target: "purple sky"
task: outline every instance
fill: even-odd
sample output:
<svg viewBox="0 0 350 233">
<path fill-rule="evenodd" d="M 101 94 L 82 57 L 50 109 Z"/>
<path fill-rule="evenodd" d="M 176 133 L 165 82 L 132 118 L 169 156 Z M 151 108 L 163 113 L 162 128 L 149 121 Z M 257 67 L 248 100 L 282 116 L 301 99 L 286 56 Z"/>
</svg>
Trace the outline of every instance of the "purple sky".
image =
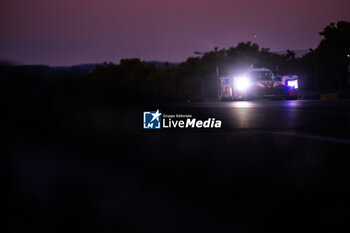
<svg viewBox="0 0 350 233">
<path fill-rule="evenodd" d="M 193 55 L 193 51 L 211 51 L 216 45 L 220 48 L 227 48 L 233 46 L 242 41 L 253 41 L 274 51 L 279 51 L 287 49 L 306 49 L 317 46 L 321 38 L 318 34 L 323 28 L 331 22 L 342 20 L 350 21 L 350 0 L 244 0 L 240 1 L 230 0 L 59 0 L 55 1 L 45 0 L 6 0 L 0 2 L 0 60 L 9 60 L 24 64 L 68 65 L 109 61 L 118 63 L 121 58 L 139 57 L 144 60 L 181 61 Z"/>
</svg>

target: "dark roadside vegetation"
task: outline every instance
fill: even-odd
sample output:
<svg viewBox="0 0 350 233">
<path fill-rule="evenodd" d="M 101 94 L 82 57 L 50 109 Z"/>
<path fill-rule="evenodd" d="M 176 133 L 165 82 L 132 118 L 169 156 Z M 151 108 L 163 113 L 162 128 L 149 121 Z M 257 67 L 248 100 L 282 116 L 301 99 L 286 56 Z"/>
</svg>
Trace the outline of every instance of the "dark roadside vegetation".
<svg viewBox="0 0 350 233">
<path fill-rule="evenodd" d="M 276 54 L 249 42 L 226 49 L 216 48 L 197 57 L 192 57 L 177 65 L 166 63 L 161 67 L 136 59 L 124 59 L 118 64 L 106 63 L 97 67 L 91 74 L 75 76 L 73 72 L 63 74 L 45 66 L 14 66 L 3 64 L 0 69 L 2 83 L 0 92 L 3 110 L 1 132 L 4 151 L 10 155 L 10 188 L 12 192 L 11 229 L 15 232 L 61 232 L 66 230 L 100 232 L 293 232 L 301 230 L 312 231 L 347 232 L 348 211 L 349 205 L 345 183 L 349 184 L 349 173 L 330 160 L 325 169 L 316 165 L 322 161 L 327 164 L 327 156 L 340 154 L 350 148 L 343 146 L 332 146 L 315 149 L 313 144 L 302 144 L 297 153 L 275 144 L 270 139 L 246 134 L 239 135 L 224 131 L 208 132 L 143 132 L 142 127 L 142 110 L 170 108 L 168 103 L 216 98 L 216 65 L 222 73 L 254 64 L 269 68 L 276 73 L 283 74 L 291 73 L 300 75 L 303 90 L 348 91 L 348 70 L 350 47 L 350 22 L 339 22 L 328 26 L 320 33 L 324 37 L 319 46 L 301 58 L 296 58 L 293 50 L 284 55 Z M 338 172 L 342 173 L 336 180 L 331 177 Z"/>
</svg>

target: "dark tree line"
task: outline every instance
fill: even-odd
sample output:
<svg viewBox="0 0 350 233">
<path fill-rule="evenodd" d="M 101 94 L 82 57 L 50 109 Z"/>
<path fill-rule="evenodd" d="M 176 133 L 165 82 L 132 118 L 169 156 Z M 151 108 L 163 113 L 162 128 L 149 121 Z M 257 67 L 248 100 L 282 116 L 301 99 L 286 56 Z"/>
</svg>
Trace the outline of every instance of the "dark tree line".
<svg viewBox="0 0 350 233">
<path fill-rule="evenodd" d="M 293 51 L 287 50 L 286 54 L 279 54 L 272 52 L 267 48 L 260 48 L 257 44 L 249 42 L 241 42 L 237 46 L 224 49 L 215 48 L 211 51 L 202 54 L 196 53 L 200 56 L 191 57 L 177 66 L 165 65 L 165 68 L 157 68 L 154 64 L 150 64 L 137 59 L 123 59 L 119 65 L 110 63 L 96 68 L 88 79 L 100 85 L 105 85 L 118 92 L 125 97 L 135 98 L 142 94 L 151 94 L 155 99 L 168 100 L 177 100 L 205 98 L 213 98 L 216 94 L 216 88 L 217 73 L 238 73 L 253 65 L 259 67 L 266 67 L 270 69 L 276 74 L 296 74 L 300 77 L 303 89 L 324 90 L 340 90 L 348 88 L 348 70 L 350 47 L 350 23 L 342 21 L 336 24 L 332 23 L 319 33 L 324 37 L 315 50 L 311 50 L 301 58 L 296 58 Z"/>
<path fill-rule="evenodd" d="M 323 38 L 318 47 L 314 50 L 310 49 L 310 52 L 303 57 L 300 62 L 302 70 L 310 83 L 309 85 L 314 87 L 316 89 L 344 89 L 349 87 L 348 78 L 349 75 L 348 71 L 350 48 L 350 23 L 348 22 L 341 21 L 337 23 L 332 23 L 326 27 L 323 31 L 319 33 Z"/>
<path fill-rule="evenodd" d="M 348 67 L 350 60 L 350 22 L 339 21 L 341 22 L 329 24 L 320 34 L 323 38 L 315 50 L 311 50 L 301 58 L 296 58 L 295 53 L 289 50 L 284 54 L 279 54 L 272 52 L 267 48 L 260 48 L 257 44 L 249 42 L 242 42 L 233 47 L 222 49 L 216 47 L 212 50 L 204 53 L 199 53 L 176 65 L 165 62 L 161 67 L 138 59 L 122 59 L 119 64 L 107 63 L 97 66 L 95 70 L 89 74 L 82 77 L 76 77 L 66 74 L 64 78 L 60 77 L 48 67 L 38 67 L 40 72 L 33 72 L 27 67 L 2 66 L 0 70 L 4 85 L 2 85 L 4 98 L 10 92 L 15 96 L 37 96 L 56 93 L 55 99 L 70 99 L 76 102 L 89 100 L 93 101 L 100 100 L 104 103 L 153 103 L 173 101 L 196 100 L 202 98 L 215 98 L 217 91 L 217 75 L 225 73 L 239 73 L 252 66 L 269 68 L 276 74 L 297 74 L 301 80 L 301 88 L 308 90 L 340 90 L 349 89 L 348 78 L 349 74 Z"/>
</svg>

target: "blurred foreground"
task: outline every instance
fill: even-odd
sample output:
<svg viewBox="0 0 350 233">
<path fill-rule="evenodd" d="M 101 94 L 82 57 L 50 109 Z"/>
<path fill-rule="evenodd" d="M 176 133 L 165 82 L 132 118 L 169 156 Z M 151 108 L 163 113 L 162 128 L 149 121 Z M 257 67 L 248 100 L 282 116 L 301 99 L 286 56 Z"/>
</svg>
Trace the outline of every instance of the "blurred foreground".
<svg viewBox="0 0 350 233">
<path fill-rule="evenodd" d="M 348 232 L 350 179 L 347 136 L 349 132 L 349 103 L 329 102 L 323 106 L 321 102 L 293 101 L 175 104 L 158 103 L 139 98 L 121 99 L 118 93 L 111 96 L 104 95 L 111 92 L 93 92 L 90 87 L 66 85 L 41 84 L 46 80 L 34 85 L 31 80 L 26 87 L 12 82 L 1 92 L 5 110 L 2 116 L 2 140 L 10 155 L 10 174 L 12 197 L 11 228 L 13 232 L 61 232 L 66 230 L 94 232 L 293 232 L 302 230 L 313 231 Z M 142 131 L 142 111 L 158 109 L 170 113 L 190 113 L 199 118 L 215 117 L 223 120 L 223 130 L 174 130 Z M 322 135 L 326 140 L 304 137 L 297 137 L 279 134 L 283 132 L 292 132 Z M 327 137 L 344 139 L 338 142 L 326 139 Z"/>
</svg>

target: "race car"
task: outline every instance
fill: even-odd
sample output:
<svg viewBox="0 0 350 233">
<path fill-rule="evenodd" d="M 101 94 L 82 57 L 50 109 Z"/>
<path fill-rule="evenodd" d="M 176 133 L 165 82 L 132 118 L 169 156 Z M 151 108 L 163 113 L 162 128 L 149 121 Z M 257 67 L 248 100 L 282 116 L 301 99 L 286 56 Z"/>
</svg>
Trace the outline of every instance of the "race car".
<svg viewBox="0 0 350 233">
<path fill-rule="evenodd" d="M 219 77 L 218 82 L 218 100 L 238 100 L 242 99 L 265 98 L 281 98 L 292 99 L 297 97 L 298 81 L 298 77 L 295 75 L 286 75 L 276 79 L 271 70 L 264 68 L 252 68 L 248 70 L 248 71 L 241 75 L 223 75 Z"/>
</svg>

